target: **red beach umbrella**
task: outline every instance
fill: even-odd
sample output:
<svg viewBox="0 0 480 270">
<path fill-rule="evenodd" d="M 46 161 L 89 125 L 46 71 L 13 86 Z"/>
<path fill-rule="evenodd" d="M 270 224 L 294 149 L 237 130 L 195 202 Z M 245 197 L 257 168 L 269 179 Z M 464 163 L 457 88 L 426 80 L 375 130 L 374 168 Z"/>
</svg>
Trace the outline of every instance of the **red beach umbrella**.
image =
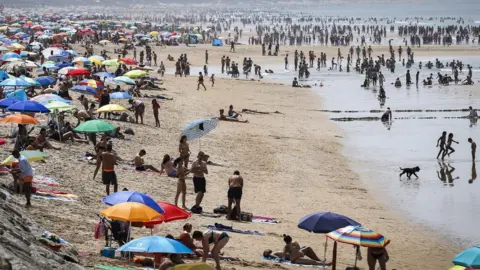
<svg viewBox="0 0 480 270">
<path fill-rule="evenodd" d="M 78 69 L 71 70 L 65 75 L 68 76 L 83 76 L 88 75 L 91 73 L 88 70 L 84 69 L 80 69 L 82 68 Z"/>
<path fill-rule="evenodd" d="M 121 58 L 120 60 L 124 62 L 125 64 L 130 65 L 137 65 L 137 62 L 134 60 L 130 58 Z"/>
<path fill-rule="evenodd" d="M 165 202 L 158 202 L 159 206 L 166 211 L 160 217 L 148 222 L 144 222 L 144 225 L 148 228 L 153 228 L 154 225 L 160 224 L 164 222 L 166 222 L 166 223 L 178 220 L 183 220 L 187 219 L 191 217 L 191 213 L 187 211 L 172 204 Z"/>
</svg>

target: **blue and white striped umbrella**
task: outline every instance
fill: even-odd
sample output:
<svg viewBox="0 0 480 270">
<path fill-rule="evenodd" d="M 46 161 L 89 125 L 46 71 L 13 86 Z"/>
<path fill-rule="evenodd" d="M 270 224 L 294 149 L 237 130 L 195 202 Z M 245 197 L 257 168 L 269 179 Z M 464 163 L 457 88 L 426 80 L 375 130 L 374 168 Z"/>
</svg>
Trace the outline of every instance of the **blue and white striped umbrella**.
<svg viewBox="0 0 480 270">
<path fill-rule="evenodd" d="M 202 119 L 194 121 L 185 126 L 183 130 L 181 135 L 183 136 L 183 135 L 187 136 L 187 140 L 192 140 L 200 138 L 207 134 L 211 131 L 215 129 L 218 123 L 218 119 L 216 118 L 205 118 L 207 119 Z"/>
</svg>

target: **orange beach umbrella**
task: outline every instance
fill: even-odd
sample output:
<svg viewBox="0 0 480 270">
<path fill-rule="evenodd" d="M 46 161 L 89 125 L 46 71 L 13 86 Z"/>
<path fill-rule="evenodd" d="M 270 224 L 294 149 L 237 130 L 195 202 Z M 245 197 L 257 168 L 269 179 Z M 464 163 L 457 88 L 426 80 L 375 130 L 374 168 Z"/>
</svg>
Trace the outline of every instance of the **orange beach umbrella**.
<svg viewBox="0 0 480 270">
<path fill-rule="evenodd" d="M 135 202 L 126 202 L 115 205 L 103 210 L 100 214 L 111 219 L 118 220 L 133 222 L 147 222 L 157 218 L 161 217 L 161 214 L 160 214 L 151 208 L 143 204 Z"/>
<path fill-rule="evenodd" d="M 7 116 L 0 120 L 0 123 L 8 123 L 27 124 L 39 124 L 39 122 L 34 118 L 28 115 L 22 114 L 15 114 Z"/>
</svg>

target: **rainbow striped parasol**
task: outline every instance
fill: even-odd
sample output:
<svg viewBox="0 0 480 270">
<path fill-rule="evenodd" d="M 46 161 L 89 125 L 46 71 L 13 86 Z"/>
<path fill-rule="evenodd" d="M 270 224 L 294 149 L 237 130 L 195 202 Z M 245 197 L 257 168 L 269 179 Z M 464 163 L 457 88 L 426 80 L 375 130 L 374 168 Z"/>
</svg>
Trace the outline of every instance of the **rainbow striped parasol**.
<svg viewBox="0 0 480 270">
<path fill-rule="evenodd" d="M 348 226 L 331 232 L 325 235 L 335 241 L 359 246 L 377 248 L 381 248 L 387 246 L 391 241 L 382 235 L 378 233 L 360 226 Z"/>
</svg>

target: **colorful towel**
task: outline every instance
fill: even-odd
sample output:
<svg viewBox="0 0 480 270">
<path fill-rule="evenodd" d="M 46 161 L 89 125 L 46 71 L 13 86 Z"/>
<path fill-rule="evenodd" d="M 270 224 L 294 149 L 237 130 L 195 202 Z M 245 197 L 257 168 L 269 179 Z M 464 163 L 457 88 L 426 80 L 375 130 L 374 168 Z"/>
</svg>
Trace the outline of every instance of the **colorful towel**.
<svg viewBox="0 0 480 270">
<path fill-rule="evenodd" d="M 59 184 L 55 178 L 38 175 L 35 175 L 33 178 L 33 184 L 50 186 L 53 187 L 58 187 L 59 185 Z"/>
<path fill-rule="evenodd" d="M 44 195 L 32 194 L 32 198 L 40 199 L 51 200 L 61 201 L 70 202 L 76 202 L 78 201 L 72 198 L 64 197 L 59 197 Z"/>
<path fill-rule="evenodd" d="M 255 235 L 259 236 L 263 236 L 266 235 L 262 232 L 254 231 L 247 230 L 233 229 L 233 227 L 224 225 L 220 223 L 215 223 L 215 225 L 209 225 L 206 227 L 210 230 L 221 231 L 237 233 L 244 234 Z"/>
<path fill-rule="evenodd" d="M 272 218 L 257 216 L 253 216 L 252 218 L 252 222 L 257 223 L 273 224 L 277 224 L 281 222 L 275 219 L 276 218 Z"/>
<path fill-rule="evenodd" d="M 100 265 L 95 265 L 95 269 L 108 270 L 136 270 L 133 268 L 126 268 L 110 266 Z"/>
<path fill-rule="evenodd" d="M 285 264 L 287 265 L 299 267 L 305 267 L 322 268 L 329 268 L 329 266 L 317 265 L 307 265 L 297 264 L 293 263 L 288 260 L 284 260 L 279 258 L 269 258 L 262 256 L 261 257 L 262 259 L 270 261 L 277 263 Z"/>
</svg>

